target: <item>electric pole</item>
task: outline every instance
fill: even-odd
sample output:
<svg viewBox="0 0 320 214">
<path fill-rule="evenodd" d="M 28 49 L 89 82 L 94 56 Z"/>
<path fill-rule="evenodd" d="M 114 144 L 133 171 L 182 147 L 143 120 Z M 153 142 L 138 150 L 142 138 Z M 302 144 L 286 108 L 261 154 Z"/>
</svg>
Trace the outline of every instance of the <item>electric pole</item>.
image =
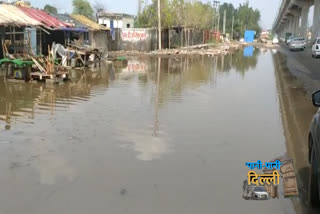
<svg viewBox="0 0 320 214">
<path fill-rule="evenodd" d="M 227 33 L 226 32 L 226 10 L 224 10 L 224 14 L 223 25 L 223 34 Z"/>
<path fill-rule="evenodd" d="M 220 11 L 218 8 L 218 21 L 217 32 L 220 32 Z"/>
<path fill-rule="evenodd" d="M 142 3 L 141 0 L 138 0 L 138 17 L 141 13 L 142 6 L 141 3 Z"/>
<path fill-rule="evenodd" d="M 160 0 L 158 0 L 158 29 L 159 33 L 158 31 L 159 35 L 158 37 L 159 41 L 159 48 L 157 49 L 161 50 L 162 46 L 161 45 L 161 9 Z"/>
<path fill-rule="evenodd" d="M 231 38 L 233 41 L 234 27 L 234 14 L 232 17 L 232 25 Z"/>
</svg>

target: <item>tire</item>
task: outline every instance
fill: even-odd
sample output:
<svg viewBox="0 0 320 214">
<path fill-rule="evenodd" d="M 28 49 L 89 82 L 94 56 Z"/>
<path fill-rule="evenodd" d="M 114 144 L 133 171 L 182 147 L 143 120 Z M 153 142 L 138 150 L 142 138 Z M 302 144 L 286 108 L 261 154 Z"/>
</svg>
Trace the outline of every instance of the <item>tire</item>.
<svg viewBox="0 0 320 214">
<path fill-rule="evenodd" d="M 314 149 L 312 149 L 311 154 L 311 165 L 310 180 L 309 193 L 309 197 L 310 205 L 314 206 L 318 206 L 320 202 L 319 197 L 319 187 L 318 180 L 317 163 L 315 158 L 316 158 Z"/>
</svg>

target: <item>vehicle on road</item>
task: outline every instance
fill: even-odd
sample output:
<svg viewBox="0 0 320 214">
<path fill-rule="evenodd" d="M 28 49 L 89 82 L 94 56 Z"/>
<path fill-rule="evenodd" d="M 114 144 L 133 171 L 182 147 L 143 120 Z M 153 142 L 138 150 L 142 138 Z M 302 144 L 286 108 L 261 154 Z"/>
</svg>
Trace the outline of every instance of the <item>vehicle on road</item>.
<svg viewBox="0 0 320 214">
<path fill-rule="evenodd" d="M 272 41 L 272 44 L 278 44 L 279 43 L 279 39 L 276 37 L 274 37 Z"/>
<path fill-rule="evenodd" d="M 270 197 L 266 190 L 263 186 L 258 186 L 260 187 L 254 187 L 253 191 L 252 192 L 252 199 L 257 200 L 268 200 Z"/>
<path fill-rule="evenodd" d="M 315 41 L 312 47 L 312 57 L 316 57 L 320 56 L 320 37 L 318 37 Z"/>
<path fill-rule="evenodd" d="M 292 33 L 286 33 L 285 36 L 285 42 L 288 46 L 289 45 L 292 39 L 293 38 Z"/>
<path fill-rule="evenodd" d="M 293 38 L 289 45 L 290 50 L 302 50 L 302 51 L 304 50 L 306 46 L 306 42 L 304 38 Z"/>
<path fill-rule="evenodd" d="M 286 39 L 286 44 L 289 45 L 290 45 L 291 41 L 292 43 L 293 38 L 294 37 L 290 36 Z"/>
<path fill-rule="evenodd" d="M 320 187 L 319 189 L 320 179 L 319 167 L 320 165 L 320 109 L 318 109 L 317 113 L 314 116 L 311 123 L 310 128 L 308 144 L 309 155 L 309 162 L 311 166 L 310 175 L 310 182 L 309 195 L 310 203 L 313 205 L 318 205 L 320 202 Z M 320 108 L 320 95 L 320 90 L 314 93 L 313 92 L 312 99 L 313 105 L 317 107 Z"/>
</svg>

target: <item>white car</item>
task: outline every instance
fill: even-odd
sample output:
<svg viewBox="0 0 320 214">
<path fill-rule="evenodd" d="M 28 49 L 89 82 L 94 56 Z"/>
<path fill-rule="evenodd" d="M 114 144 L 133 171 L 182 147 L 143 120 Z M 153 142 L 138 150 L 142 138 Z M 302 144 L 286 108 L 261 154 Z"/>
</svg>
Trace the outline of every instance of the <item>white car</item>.
<svg viewBox="0 0 320 214">
<path fill-rule="evenodd" d="M 276 37 L 274 37 L 272 41 L 272 44 L 278 44 L 279 43 L 279 39 Z"/>
<path fill-rule="evenodd" d="M 314 43 L 312 47 L 312 57 L 316 57 L 320 56 L 320 37 L 318 37 Z"/>
<path fill-rule="evenodd" d="M 304 50 L 306 45 L 306 42 L 304 38 L 294 38 L 289 45 L 290 50 Z"/>
<path fill-rule="evenodd" d="M 258 187 L 254 187 L 252 194 L 252 197 L 251 198 L 255 200 L 268 200 L 270 197 L 268 193 L 267 193 L 265 188 L 262 186 Z"/>
</svg>

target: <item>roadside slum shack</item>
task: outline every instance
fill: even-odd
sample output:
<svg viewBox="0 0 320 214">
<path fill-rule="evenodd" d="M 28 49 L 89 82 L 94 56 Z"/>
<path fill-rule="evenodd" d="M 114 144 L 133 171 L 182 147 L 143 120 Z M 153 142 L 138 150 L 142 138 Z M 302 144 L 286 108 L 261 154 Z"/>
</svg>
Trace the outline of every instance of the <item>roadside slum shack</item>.
<svg viewBox="0 0 320 214">
<path fill-rule="evenodd" d="M 75 53 L 78 57 L 79 60 L 75 63 L 81 62 L 86 66 L 92 62 L 96 65 L 97 62 L 100 62 L 103 57 L 107 56 L 108 48 L 108 33 L 110 29 L 107 27 L 100 25 L 84 16 L 80 15 L 71 15 L 71 19 L 72 18 L 88 28 L 88 32 L 80 35 L 79 40 L 74 42 L 74 43 L 69 45 L 69 47 L 74 49 Z"/>
<path fill-rule="evenodd" d="M 6 4 L 0 4 L 0 32 L 1 36 L 0 53 L 0 63 L 1 67 L 5 72 L 6 78 L 10 78 L 27 79 L 28 75 L 31 71 L 31 67 L 33 63 L 28 56 L 32 52 L 30 43 L 31 35 L 25 30 L 29 27 L 37 27 L 41 25 L 39 22 L 30 18 L 21 12 L 19 9 L 12 5 Z"/>
<path fill-rule="evenodd" d="M 0 13 L 5 15 L 0 17 L 0 23 L 2 27 L 1 47 L 2 51 L 2 58 L 0 61 L 2 68 L 6 70 L 6 79 L 22 80 L 26 81 L 35 80 L 43 81 L 48 80 L 56 81 L 58 79 L 67 79 L 68 73 L 61 67 L 55 65 L 56 63 L 55 59 L 50 52 L 50 45 L 44 47 L 45 36 L 42 36 L 44 32 L 54 38 L 54 35 L 50 33 L 62 26 L 68 26 L 68 25 L 50 16 L 44 12 L 36 9 L 25 7 L 6 4 L 0 4 Z M 47 50 L 48 56 L 46 57 L 42 55 L 43 50 Z M 3 24 L 1 24 L 1 19 L 3 19 Z"/>
<path fill-rule="evenodd" d="M 92 63 L 96 61 L 93 59 L 101 59 L 101 53 L 98 49 L 97 51 L 94 46 L 90 45 L 89 36 L 89 31 L 88 27 L 77 20 L 73 18 L 67 14 L 58 14 L 54 16 L 62 21 L 71 25 L 71 27 L 60 29 L 64 31 L 64 43 L 58 44 L 54 44 L 54 54 L 62 58 L 62 65 L 66 67 L 85 67 Z M 60 45 L 63 44 L 64 46 Z"/>
<path fill-rule="evenodd" d="M 66 31 L 68 31 L 72 26 L 71 24 L 64 22 L 55 17 L 54 17 L 43 11 L 35 8 L 19 6 L 18 8 L 25 14 L 31 18 L 41 23 L 44 27 L 43 29 L 39 28 L 35 29 L 37 33 L 36 34 L 36 41 L 37 39 L 36 45 L 37 49 L 36 53 L 39 55 L 48 55 L 51 50 L 51 46 L 53 42 L 54 43 L 65 44 L 66 36 Z"/>
</svg>

